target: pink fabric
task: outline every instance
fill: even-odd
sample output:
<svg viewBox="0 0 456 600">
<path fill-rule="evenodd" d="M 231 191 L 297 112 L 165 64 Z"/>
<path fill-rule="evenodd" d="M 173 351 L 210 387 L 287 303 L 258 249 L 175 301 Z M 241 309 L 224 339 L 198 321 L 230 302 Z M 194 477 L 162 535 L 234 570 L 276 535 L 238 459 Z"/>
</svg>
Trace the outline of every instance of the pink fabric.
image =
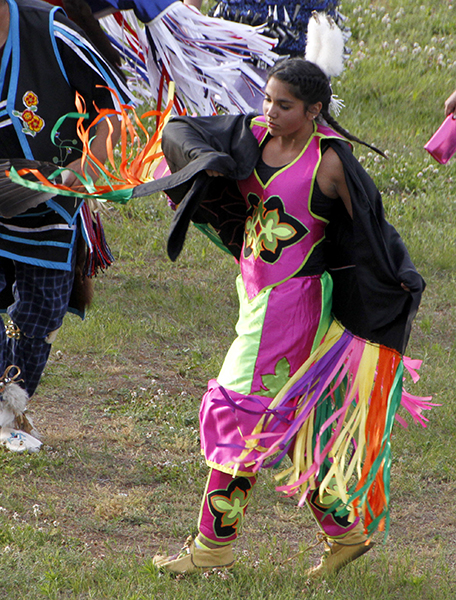
<svg viewBox="0 0 456 600">
<path fill-rule="evenodd" d="M 222 545 L 233 542 L 241 531 L 244 517 L 256 479 L 255 477 L 234 477 L 214 469 L 209 474 L 206 492 L 203 498 L 200 516 L 199 527 L 200 534 L 212 542 Z"/>
<path fill-rule="evenodd" d="M 331 507 L 322 505 L 318 499 L 318 489 L 313 494 L 313 499 L 307 497 L 307 503 L 314 516 L 323 532 L 330 538 L 337 538 L 341 537 L 350 531 L 358 524 L 360 520 L 357 516 L 351 524 L 346 517 L 339 517 L 334 510 L 328 514 L 326 514 Z"/>
<path fill-rule="evenodd" d="M 443 122 L 439 128 L 425 145 L 424 147 L 436 161 L 442 164 L 446 164 L 456 151 L 456 120 L 453 114 L 450 114 Z"/>
<path fill-rule="evenodd" d="M 237 465 L 234 461 L 240 454 L 245 447 L 244 436 L 249 435 L 270 403 L 272 399 L 258 396 L 248 396 L 221 388 L 216 380 L 209 380 L 208 391 L 203 397 L 200 413 L 201 445 L 206 459 L 209 465 L 222 468 L 231 473 Z M 253 473 L 253 465 L 239 464 L 239 471 L 243 473 Z M 255 452 L 251 455 L 250 460 L 259 459 L 262 453 Z M 288 426 L 278 427 L 279 432 L 285 432 Z"/>
<path fill-rule="evenodd" d="M 426 427 L 429 420 L 423 414 L 423 410 L 430 410 L 434 406 L 440 406 L 440 404 L 432 403 L 432 396 L 422 397 L 415 396 L 403 389 L 401 404 L 412 417 L 415 423 L 419 423 L 424 427 Z M 413 383 L 415 383 L 421 378 L 417 372 L 421 365 L 423 361 L 404 356 L 403 359 L 404 366 L 411 376 Z M 396 413 L 395 419 L 406 429 L 408 426 L 407 421 L 402 417 Z"/>
<path fill-rule="evenodd" d="M 225 469 L 234 467 L 233 461 L 245 447 L 244 437 L 250 434 L 269 405 L 274 395 L 260 396 L 254 393 L 264 389 L 261 376 L 275 373 L 276 364 L 285 357 L 290 367 L 289 376 L 293 375 L 311 353 L 321 316 L 321 285 L 319 277 L 292 278 L 271 291 L 262 331 L 261 341 L 256 359 L 255 368 L 251 387 L 242 393 L 221 389 L 216 380 L 211 380 L 208 385 L 208 390 L 203 397 L 200 412 L 201 445 L 207 461 L 212 466 L 219 466 Z M 278 422 L 274 432 L 277 434 L 285 432 L 289 425 L 288 420 L 286 424 Z M 239 467 L 241 472 L 253 472 L 251 467 L 242 463 Z M 297 398 L 292 398 L 288 404 L 291 408 L 295 405 Z M 260 453 L 256 452 L 248 459 L 260 458 Z M 268 447 L 268 440 L 263 440 L 262 445 Z M 294 414 L 291 410 L 289 420 L 293 419 Z"/>
<path fill-rule="evenodd" d="M 212 468 L 209 475 L 206 489 L 202 503 L 198 528 L 200 534 L 208 540 L 219 545 L 233 543 L 241 532 L 244 518 L 256 481 L 256 477 L 235 477 Z M 317 489 L 307 501 L 309 507 L 321 529 L 329 537 L 338 538 L 344 535 L 358 524 L 359 517 L 351 524 L 347 517 L 337 515 L 336 511 L 328 512 L 332 507 L 321 505 L 318 498 L 318 491 Z M 220 499 L 224 502 L 223 513 L 217 503 Z"/>
<path fill-rule="evenodd" d="M 322 293 L 320 276 L 294 278 L 285 282 L 271 291 L 264 323 L 259 351 L 257 357 L 252 385 L 250 392 L 254 393 L 264 388 L 262 377 L 266 374 L 273 374 L 278 361 L 285 357 L 290 365 L 290 377 L 296 372 L 311 353 L 321 316 Z"/>
<path fill-rule="evenodd" d="M 254 172 L 245 180 L 238 182 L 239 188 L 244 197 L 249 199 L 251 205 L 255 206 L 255 202 L 261 203 L 247 219 L 246 229 L 250 219 L 251 225 L 255 224 L 256 234 L 269 239 L 275 237 L 275 232 L 285 227 L 295 234 L 282 249 L 280 240 L 276 240 L 277 247 L 268 259 L 256 256 L 252 249 L 246 246 L 246 235 L 240 261 L 241 271 L 248 297 L 253 299 L 262 289 L 276 284 L 292 276 L 301 269 L 310 255 L 314 246 L 324 238 L 324 232 L 327 222 L 313 215 L 309 209 L 311 193 L 314 179 L 321 155 L 319 137 L 314 135 L 302 156 L 273 177 L 265 188 Z M 265 135 L 264 127 L 253 126 L 252 131 L 257 138 Z M 266 218 L 268 222 L 267 233 L 262 231 L 261 224 Z"/>
</svg>

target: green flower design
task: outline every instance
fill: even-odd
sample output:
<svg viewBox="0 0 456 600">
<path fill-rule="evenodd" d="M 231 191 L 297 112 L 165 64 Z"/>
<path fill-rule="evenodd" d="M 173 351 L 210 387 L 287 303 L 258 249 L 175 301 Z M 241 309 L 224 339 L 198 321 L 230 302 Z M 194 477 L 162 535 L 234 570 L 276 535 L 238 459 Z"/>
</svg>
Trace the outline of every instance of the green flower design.
<svg viewBox="0 0 456 600">
<path fill-rule="evenodd" d="M 251 216 L 247 218 L 245 226 L 246 236 L 245 245 L 252 249 L 255 258 L 256 260 L 264 249 L 274 253 L 278 247 L 279 241 L 288 241 L 296 235 L 296 229 L 292 226 L 286 223 L 280 221 L 279 209 L 267 210 L 262 199 L 260 199 Z"/>
<path fill-rule="evenodd" d="M 248 200 L 250 205 L 245 222 L 244 243 L 244 257 L 249 257 L 252 253 L 255 260 L 260 258 L 265 262 L 273 264 L 278 260 L 286 247 L 296 244 L 309 233 L 308 228 L 296 218 L 286 212 L 284 203 L 278 195 L 269 196 L 266 201 L 254 193 L 248 193 Z"/>
<path fill-rule="evenodd" d="M 275 373 L 262 375 L 262 383 L 265 389 L 263 389 L 254 392 L 255 395 L 269 397 L 275 397 L 280 390 L 288 383 L 290 376 L 290 365 L 286 357 L 284 357 L 278 361 L 275 367 Z"/>
<path fill-rule="evenodd" d="M 222 527 L 233 526 L 236 522 L 241 525 L 244 513 L 244 509 L 248 503 L 248 499 L 243 491 L 236 487 L 234 491 L 233 491 L 228 499 L 226 496 L 211 496 L 211 503 L 216 510 L 221 514 Z"/>
</svg>

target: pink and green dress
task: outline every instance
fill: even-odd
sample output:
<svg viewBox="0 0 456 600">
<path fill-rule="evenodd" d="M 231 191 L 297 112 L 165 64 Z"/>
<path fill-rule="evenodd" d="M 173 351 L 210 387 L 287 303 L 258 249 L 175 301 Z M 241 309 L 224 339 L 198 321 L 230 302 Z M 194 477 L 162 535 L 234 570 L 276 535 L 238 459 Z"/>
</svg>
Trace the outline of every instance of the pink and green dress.
<svg viewBox="0 0 456 600">
<path fill-rule="evenodd" d="M 238 185 L 248 207 L 237 287 L 240 305 L 237 336 L 229 350 L 217 379 L 211 380 L 202 401 L 200 415 L 202 448 L 208 465 L 216 470 L 235 475 L 253 476 L 261 467 L 278 464 L 286 454 L 293 453 L 293 465 L 280 475 L 289 479 L 280 489 L 290 494 L 300 491 L 302 503 L 310 490 L 320 489 L 320 493 L 351 512 L 351 520 L 363 515 L 369 530 L 384 529 L 388 524 L 390 436 L 395 415 L 401 401 L 417 416 L 419 401 L 402 391 L 403 361 L 398 352 L 353 336 L 331 317 L 332 282 L 322 259 L 319 273 L 306 274 L 306 267 L 324 242 L 327 219 L 312 212 L 312 200 L 324 140 L 341 137 L 327 127 L 315 125 L 314 133 L 298 157 L 273 175 L 264 185 L 255 171 Z M 261 146 L 267 134 L 264 118 L 252 120 L 252 131 Z"/>
</svg>

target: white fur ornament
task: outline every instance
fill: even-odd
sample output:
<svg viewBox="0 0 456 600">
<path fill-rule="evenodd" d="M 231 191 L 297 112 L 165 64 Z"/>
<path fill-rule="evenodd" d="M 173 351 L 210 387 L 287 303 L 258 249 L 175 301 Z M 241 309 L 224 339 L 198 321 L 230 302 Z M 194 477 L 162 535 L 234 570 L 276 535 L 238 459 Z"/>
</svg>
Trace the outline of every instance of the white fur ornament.
<svg viewBox="0 0 456 600">
<path fill-rule="evenodd" d="M 15 420 L 18 416 L 23 414 L 26 409 L 28 401 L 28 395 L 26 391 L 16 383 L 12 382 L 6 384 L 1 394 L 0 405 L 0 427 L 12 426 Z"/>
<path fill-rule="evenodd" d="M 34 433 L 33 426 L 29 419 L 24 414 L 26 410 L 29 397 L 26 391 L 16 383 L 10 381 L 4 385 L 0 395 L 0 444 L 2 444 L 11 451 L 18 452 L 37 452 L 43 443 L 22 429 L 13 429 L 16 427 L 26 424 L 26 428 Z"/>
<path fill-rule="evenodd" d="M 320 13 L 313 11 L 312 16 L 309 20 L 307 34 L 307 39 L 305 59 L 315 64 L 325 73 L 328 78 L 334 77 L 340 75 L 344 67 L 344 36 L 342 31 L 330 16 L 325 13 Z M 344 105 L 343 100 L 332 94 L 329 109 L 337 116 Z"/>
<path fill-rule="evenodd" d="M 344 67 L 343 59 L 344 53 L 344 38 L 341 30 L 330 16 L 324 13 L 319 13 L 314 10 L 308 24 L 305 59 L 320 67 L 327 76 L 331 77 L 340 75 Z"/>
</svg>

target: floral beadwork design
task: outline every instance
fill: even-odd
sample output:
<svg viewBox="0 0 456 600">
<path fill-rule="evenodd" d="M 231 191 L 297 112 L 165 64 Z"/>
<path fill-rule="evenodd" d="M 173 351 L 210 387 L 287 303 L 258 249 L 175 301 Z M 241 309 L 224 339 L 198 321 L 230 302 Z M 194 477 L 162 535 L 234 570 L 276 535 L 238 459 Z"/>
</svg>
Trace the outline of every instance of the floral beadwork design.
<svg viewBox="0 0 456 600">
<path fill-rule="evenodd" d="M 22 132 L 33 137 L 43 129 L 45 125 L 45 121 L 36 113 L 39 101 L 38 96 L 32 91 L 27 91 L 22 98 L 23 103 L 26 108 L 22 112 L 15 110 L 13 111 L 13 115 L 19 118 L 22 122 L 23 127 Z"/>
<path fill-rule="evenodd" d="M 250 204 L 245 225 L 244 250 L 245 259 L 253 253 L 255 260 L 259 258 L 269 263 L 275 263 L 280 257 L 283 249 L 300 241 L 309 231 L 303 224 L 285 211 L 284 205 L 280 197 L 274 195 L 268 198 L 266 202 L 255 193 L 250 193 L 247 198 Z"/>
</svg>

